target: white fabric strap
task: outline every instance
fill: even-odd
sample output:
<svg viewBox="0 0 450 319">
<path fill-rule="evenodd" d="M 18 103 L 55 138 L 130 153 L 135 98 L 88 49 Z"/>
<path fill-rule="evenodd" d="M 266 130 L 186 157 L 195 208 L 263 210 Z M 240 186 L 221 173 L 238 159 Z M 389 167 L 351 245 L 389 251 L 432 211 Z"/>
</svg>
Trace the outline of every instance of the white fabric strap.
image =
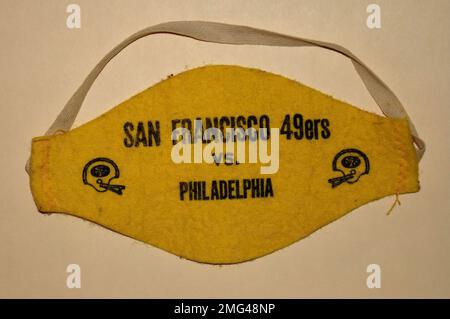
<svg viewBox="0 0 450 319">
<path fill-rule="evenodd" d="M 143 37 L 154 34 L 163 33 L 173 34 L 192 38 L 197 40 L 216 43 L 239 45 L 258 45 L 291 47 L 314 46 L 334 51 L 343 55 L 350 59 L 353 65 L 369 92 L 384 114 L 390 118 L 407 118 L 409 123 L 417 153 L 418 159 L 421 159 L 425 151 L 425 143 L 419 136 L 404 107 L 396 96 L 384 82 L 377 76 L 360 60 L 348 50 L 336 44 L 300 38 L 245 26 L 233 25 L 221 23 L 201 21 L 173 21 L 151 26 L 133 34 L 115 47 L 104 57 L 99 62 L 89 74 L 81 85 L 69 100 L 48 130 L 44 135 L 52 135 L 60 131 L 66 131 L 70 130 L 89 90 L 98 76 L 108 63 L 114 57 L 130 44 Z"/>
</svg>

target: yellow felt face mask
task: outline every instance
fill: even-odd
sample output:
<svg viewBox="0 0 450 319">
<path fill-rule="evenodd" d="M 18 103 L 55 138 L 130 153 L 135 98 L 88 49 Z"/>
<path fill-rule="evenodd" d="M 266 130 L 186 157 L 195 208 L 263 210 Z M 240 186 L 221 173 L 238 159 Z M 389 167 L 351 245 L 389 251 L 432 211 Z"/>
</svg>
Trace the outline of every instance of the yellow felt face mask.
<svg viewBox="0 0 450 319">
<path fill-rule="evenodd" d="M 237 263 L 263 256 L 297 241 L 363 204 L 389 195 L 415 192 L 419 191 L 418 162 L 424 151 L 424 145 L 395 96 L 369 69 L 346 50 L 329 44 L 285 36 L 251 28 L 203 22 L 174 22 L 151 27 L 133 35 L 108 54 L 91 73 L 44 137 L 33 138 L 31 156 L 28 166 L 32 193 L 39 211 L 46 213 L 65 213 L 89 220 L 115 231 L 194 261 L 218 264 Z M 384 117 L 361 110 L 289 79 L 259 70 L 235 66 L 213 65 L 194 69 L 171 77 L 127 100 L 98 118 L 75 129 L 69 130 L 88 90 L 107 62 L 131 42 L 146 35 L 160 32 L 175 33 L 210 42 L 290 46 L 315 45 L 339 51 L 349 57 L 374 98 L 388 117 Z M 206 128 L 215 128 L 224 133 L 226 128 L 256 129 L 256 144 L 261 150 L 265 139 L 270 149 L 265 158 L 259 152 L 254 162 L 245 161 L 250 157 L 250 148 L 246 149 L 243 157 L 237 159 L 225 148 L 208 149 L 209 162 L 196 152 L 197 143 L 188 144 L 191 154 L 179 141 L 183 136 L 172 139 L 174 130 L 195 136 L 196 124 L 202 125 L 202 135 Z M 192 158 L 193 163 L 182 163 L 173 154 Z M 201 140 L 200 151 L 215 144 Z M 244 139 L 244 146 L 249 147 L 250 139 Z"/>
</svg>

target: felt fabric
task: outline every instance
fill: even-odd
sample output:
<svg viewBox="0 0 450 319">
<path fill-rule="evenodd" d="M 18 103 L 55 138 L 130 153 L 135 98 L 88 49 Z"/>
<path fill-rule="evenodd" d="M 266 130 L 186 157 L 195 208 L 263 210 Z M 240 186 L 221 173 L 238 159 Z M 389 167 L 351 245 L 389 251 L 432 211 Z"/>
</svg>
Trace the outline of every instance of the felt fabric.
<svg viewBox="0 0 450 319">
<path fill-rule="evenodd" d="M 259 70 L 227 65 L 211 65 L 187 71 L 169 78 L 125 101 L 96 119 L 65 133 L 33 138 L 30 166 L 31 189 L 38 209 L 44 213 L 65 213 L 89 220 L 112 230 L 160 248 L 181 257 L 200 262 L 219 264 L 237 263 L 263 256 L 293 243 L 360 206 L 388 195 L 415 192 L 419 191 L 418 172 L 418 160 L 407 119 L 390 119 L 359 109 L 292 80 Z M 279 171 L 272 175 L 260 175 L 261 163 L 243 163 L 239 165 L 191 164 L 175 164 L 171 158 L 172 143 L 171 138 L 172 120 L 227 116 L 267 115 L 270 119 L 270 126 L 280 128 L 287 114 L 301 114 L 304 119 L 328 119 L 330 133 L 328 138 L 311 139 L 280 136 Z M 270 177 L 273 188 L 273 196 L 259 198 L 208 200 L 180 200 L 180 181 L 205 181 L 207 193 L 212 181 L 253 179 Z M 355 182 L 348 180 L 333 188 L 330 179 L 345 175 L 333 166 L 333 161 L 341 150 L 356 149 L 362 151 L 370 164 L 370 170 Z M 121 185 L 124 189 L 98 191 L 84 180 L 84 174 L 102 177 L 115 172 L 114 163 L 120 173 L 107 183 Z M 144 123 L 147 134 L 147 145 L 133 143 L 131 147 L 126 146 L 128 137 L 124 128 L 126 123 L 133 123 L 135 135 L 140 122 Z M 155 129 L 158 120 L 160 132 L 159 146 L 154 138 L 151 147 L 147 124 L 150 120 Z M 99 166 L 88 166 L 89 161 L 100 158 L 111 159 L 113 163 L 105 162 Z M 339 159 L 337 165 L 344 165 L 359 155 Z M 365 161 L 361 156 L 357 161 Z"/>
<path fill-rule="evenodd" d="M 97 77 L 111 60 L 129 45 L 141 38 L 156 34 L 168 34 L 187 37 L 201 41 L 216 43 L 238 45 L 257 45 L 291 47 L 306 47 L 311 46 L 332 51 L 348 58 L 353 65 L 357 73 L 370 94 L 385 115 L 390 118 L 406 118 L 409 122 L 411 133 L 419 161 L 424 155 L 426 148 L 425 142 L 420 137 L 406 110 L 392 90 L 364 63 L 347 49 L 337 44 L 277 33 L 266 30 L 245 26 L 206 21 L 169 21 L 145 28 L 131 35 L 117 45 L 106 54 L 91 71 L 80 86 L 71 97 L 44 135 L 52 135 L 62 131 L 67 131 L 71 129 L 77 115 L 87 94 Z M 29 160 L 25 168 L 29 173 Z"/>
</svg>

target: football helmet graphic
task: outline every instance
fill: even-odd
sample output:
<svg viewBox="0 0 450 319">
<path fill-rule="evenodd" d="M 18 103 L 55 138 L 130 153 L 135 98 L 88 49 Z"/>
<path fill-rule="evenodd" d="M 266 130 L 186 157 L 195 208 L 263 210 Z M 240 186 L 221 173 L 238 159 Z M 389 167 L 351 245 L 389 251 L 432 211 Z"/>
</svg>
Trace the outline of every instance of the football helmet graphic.
<svg viewBox="0 0 450 319">
<path fill-rule="evenodd" d="M 370 166 L 368 157 L 361 151 L 357 149 L 345 149 L 336 154 L 333 160 L 332 165 L 333 171 L 341 172 L 342 176 L 335 177 L 328 180 L 333 189 L 345 182 L 352 184 L 358 181 L 362 175 L 368 174 L 370 170 Z"/>
<path fill-rule="evenodd" d="M 101 192 L 111 191 L 121 196 L 125 187 L 124 185 L 115 185 L 110 183 L 114 179 L 119 178 L 120 174 L 119 169 L 115 162 L 110 159 L 106 158 L 99 158 L 94 159 L 90 161 L 84 166 L 83 173 L 83 182 L 85 185 L 89 185 L 93 187 L 96 191 Z"/>
</svg>

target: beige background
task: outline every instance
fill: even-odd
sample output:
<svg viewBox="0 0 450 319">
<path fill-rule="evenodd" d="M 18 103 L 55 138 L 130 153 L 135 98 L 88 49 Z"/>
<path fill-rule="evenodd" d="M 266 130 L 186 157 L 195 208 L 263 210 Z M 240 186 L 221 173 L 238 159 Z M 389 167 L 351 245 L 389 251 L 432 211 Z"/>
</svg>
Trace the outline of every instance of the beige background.
<svg viewBox="0 0 450 319">
<path fill-rule="evenodd" d="M 0 5 L 0 64 L 1 153 L 2 182 L 0 188 L 0 297 L 370 297 L 450 297 L 450 280 L 449 121 L 450 1 L 164 1 L 2 1 Z M 144 27 L 170 20 L 207 20 L 248 25 L 304 37 L 338 43 L 348 48 L 370 66 L 400 97 L 429 148 L 420 166 L 421 192 L 401 197 L 402 205 L 389 216 L 385 213 L 395 198 L 386 198 L 362 207 L 304 240 L 261 259 L 233 266 L 210 266 L 187 261 L 79 219 L 60 215 L 45 216 L 38 213 L 29 191 L 28 178 L 23 168 L 30 150 L 30 139 L 44 132 L 67 100 L 98 60 L 113 46 L 130 34 Z M 109 65 L 94 86 L 76 123 L 80 124 L 100 114 L 116 104 L 172 73 L 204 64 L 224 63 L 255 67 L 285 75 L 371 111 L 379 112 L 358 78 L 349 61 L 336 54 L 313 48 L 290 48 L 238 47 L 202 43 L 164 34 L 137 41 Z M 82 28 L 70 31 L 66 26 L 66 6 L 72 2 L 80 4 L 82 11 Z M 366 266 L 374 262 L 382 267 L 382 289 L 369 290 L 366 286 Z M 381 5 L 382 29 L 372 30 L 366 27 L 366 6 L 373 2 Z M 66 265 L 78 263 L 82 270 L 82 289 L 66 289 Z"/>
</svg>

